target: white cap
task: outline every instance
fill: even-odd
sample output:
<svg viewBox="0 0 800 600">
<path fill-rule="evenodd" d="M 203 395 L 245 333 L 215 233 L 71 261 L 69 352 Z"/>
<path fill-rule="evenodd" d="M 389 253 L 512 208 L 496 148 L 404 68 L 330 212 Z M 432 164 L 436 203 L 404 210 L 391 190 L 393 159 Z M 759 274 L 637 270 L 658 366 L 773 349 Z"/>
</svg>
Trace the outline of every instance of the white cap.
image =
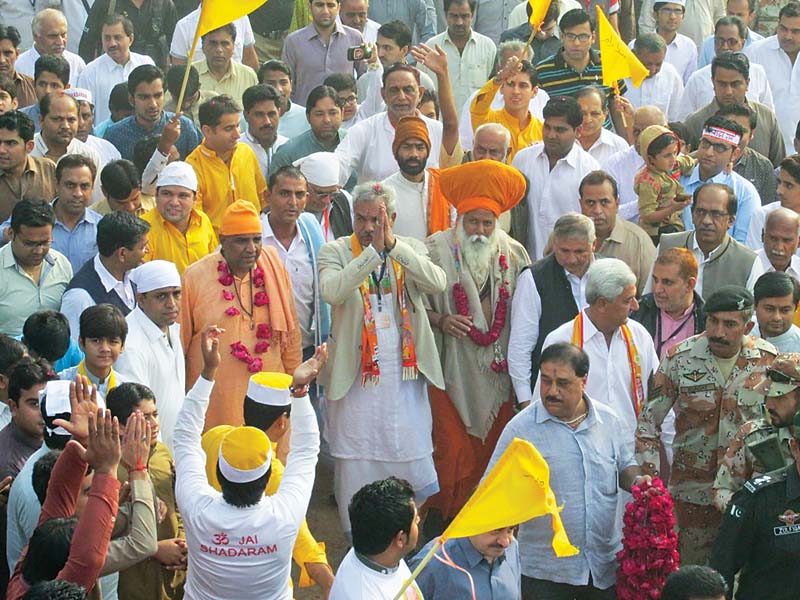
<svg viewBox="0 0 800 600">
<path fill-rule="evenodd" d="M 686 0 L 656 0 L 656 2 L 661 2 L 673 4 L 676 4 L 680 6 L 685 7 L 686 5 Z"/>
<path fill-rule="evenodd" d="M 168 164 L 164 167 L 158 177 L 156 187 L 174 185 L 184 187 L 196 192 L 198 188 L 198 183 L 197 176 L 193 168 L 188 163 L 180 161 L 176 161 Z"/>
<path fill-rule="evenodd" d="M 92 105 L 94 105 L 93 101 L 93 97 L 91 91 L 86 89 L 80 88 L 68 88 L 64 90 L 65 94 L 70 96 L 74 98 L 77 102 L 84 101 Z"/>
<path fill-rule="evenodd" d="M 135 284 L 137 293 L 146 293 L 154 290 L 172 287 L 181 287 L 181 280 L 180 275 L 174 263 L 170 261 L 162 260 L 153 260 L 144 263 L 132 271 L 131 276 L 131 281 Z"/>
<path fill-rule="evenodd" d="M 280 407 L 290 406 L 292 402 L 289 389 L 293 379 L 290 375 L 284 373 L 270 372 L 260 372 L 250 377 L 246 394 L 246 398 L 259 404 Z"/>
<path fill-rule="evenodd" d="M 316 152 L 295 161 L 292 165 L 298 168 L 306 178 L 308 182 L 316 186 L 324 187 L 340 185 L 340 164 L 335 154 L 330 152 Z"/>
<path fill-rule="evenodd" d="M 60 419 L 69 420 L 71 414 L 70 391 L 70 385 L 74 382 L 67 380 L 54 380 L 47 382 L 44 388 L 39 393 L 40 406 L 48 434 L 55 435 L 70 436 L 71 434 L 62 427 L 53 427 L 51 422 L 55 419 Z M 99 408 L 105 408 L 105 403 L 103 398 L 99 394 L 96 400 Z"/>
</svg>

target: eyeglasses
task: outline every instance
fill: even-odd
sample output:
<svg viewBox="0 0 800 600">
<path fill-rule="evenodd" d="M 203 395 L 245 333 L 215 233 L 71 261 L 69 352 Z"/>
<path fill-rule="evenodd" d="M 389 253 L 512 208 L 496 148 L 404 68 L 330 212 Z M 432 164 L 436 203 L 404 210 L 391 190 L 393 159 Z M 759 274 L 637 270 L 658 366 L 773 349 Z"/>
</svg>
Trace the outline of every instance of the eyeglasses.
<svg viewBox="0 0 800 600">
<path fill-rule="evenodd" d="M 684 8 L 670 8 L 664 7 L 660 8 L 658 12 L 663 13 L 669 15 L 682 15 L 686 12 Z"/>
<path fill-rule="evenodd" d="M 16 239 L 26 248 L 30 249 L 43 248 L 49 248 L 52 244 L 53 240 L 37 241 L 22 239 L 18 237 Z"/>
<path fill-rule="evenodd" d="M 703 219 L 707 216 L 709 216 L 714 220 L 720 220 L 725 217 L 729 216 L 729 213 L 715 210 L 710 211 L 702 208 L 694 208 L 693 212 L 698 218 Z"/>
<path fill-rule="evenodd" d="M 701 139 L 698 146 L 699 149 L 706 150 L 712 147 L 716 154 L 724 154 L 724 153 L 732 150 L 735 147 L 733 146 L 722 143 L 713 143 L 706 139 Z"/>
<path fill-rule="evenodd" d="M 776 370 L 772 369 L 767 369 L 766 374 L 773 382 L 787 384 L 800 385 L 800 379 L 790 377 Z"/>
<path fill-rule="evenodd" d="M 562 36 L 565 40 L 572 42 L 578 42 L 585 43 L 591 39 L 591 34 L 584 33 L 580 34 L 567 33 L 563 33 Z"/>
<path fill-rule="evenodd" d="M 343 97 L 338 97 L 337 99 L 337 103 L 341 106 L 349 104 L 353 104 L 357 103 L 357 99 L 358 99 L 356 95 L 349 95 L 351 96 Z"/>
<path fill-rule="evenodd" d="M 739 38 L 728 38 L 714 37 L 715 44 L 720 47 L 735 47 L 739 46 L 743 41 Z"/>
</svg>

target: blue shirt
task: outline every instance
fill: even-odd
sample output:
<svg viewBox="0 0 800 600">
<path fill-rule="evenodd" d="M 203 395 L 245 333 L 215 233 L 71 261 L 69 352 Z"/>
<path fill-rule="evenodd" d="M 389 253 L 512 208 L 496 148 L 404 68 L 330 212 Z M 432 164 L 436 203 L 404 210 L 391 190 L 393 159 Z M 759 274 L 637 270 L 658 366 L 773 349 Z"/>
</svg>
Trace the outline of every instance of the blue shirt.
<svg viewBox="0 0 800 600">
<path fill-rule="evenodd" d="M 40 111 L 38 102 L 29 106 L 18 109 L 32 119 L 34 124 L 34 129 L 35 133 L 39 133 L 41 129 L 41 125 L 39 121 Z"/>
<path fill-rule="evenodd" d="M 138 141 L 147 137 L 160 135 L 168 119 L 174 117 L 173 113 L 162 111 L 162 117 L 149 132 L 136 122 L 136 116 L 132 115 L 110 125 L 103 134 L 103 138 L 109 141 L 117 148 L 124 159 L 133 160 L 134 148 Z M 180 123 L 181 133 L 175 145 L 179 152 L 182 160 L 192 152 L 201 142 L 202 136 L 192 121 L 184 116 L 180 116 Z"/>
<path fill-rule="evenodd" d="M 508 423 L 500 437 L 487 469 L 491 469 L 515 437 L 531 442 L 537 448 L 549 465 L 551 485 L 558 505 L 563 505 L 561 517 L 570 542 L 581 550 L 577 556 L 557 558 L 552 547 L 553 532 L 551 518 L 547 516 L 535 518 L 520 525 L 518 540 L 522 574 L 529 577 L 573 585 L 587 585 L 590 575 L 596 588 L 605 589 L 615 584 L 617 564 L 615 555 L 621 548 L 622 531 L 617 522 L 618 476 L 624 469 L 636 465 L 631 440 L 621 420 L 611 408 L 587 397 L 588 417 L 575 429 L 550 415 L 538 398 Z"/>
<path fill-rule="evenodd" d="M 700 180 L 700 169 L 698 164 L 690 175 L 681 177 L 680 182 L 685 189 L 686 193 L 691 194 L 704 183 L 717 183 L 726 185 L 732 188 L 737 200 L 737 212 L 734 224 L 728 231 L 729 235 L 741 243 L 746 244 L 751 219 L 761 205 L 760 197 L 754 185 L 735 171 L 727 174 L 723 171 L 706 181 Z M 691 217 L 691 202 L 681 213 L 682 220 L 687 231 L 695 228 Z"/>
<path fill-rule="evenodd" d="M 700 49 L 697 68 L 699 69 L 707 65 L 710 65 L 716 55 L 715 44 L 715 37 L 713 34 L 704 39 Z M 747 36 L 744 42 L 744 48 L 746 48 L 754 42 L 764 39 L 763 36 L 747 28 Z"/>
<path fill-rule="evenodd" d="M 83 265 L 97 254 L 98 250 L 96 242 L 97 232 L 97 225 L 102 218 L 100 214 L 90 208 L 86 208 L 84 215 L 71 231 L 57 217 L 53 230 L 53 239 L 52 248 L 66 256 L 72 266 L 73 274 L 78 272 Z M 53 201 L 54 207 L 58 198 Z"/>
<path fill-rule="evenodd" d="M 451 539 L 445 543 L 444 548 L 455 564 L 464 569 L 471 575 L 475 588 L 475 598 L 483 600 L 519 600 L 521 596 L 521 582 L 519 548 L 518 541 L 514 538 L 505 553 L 491 564 L 477 551 L 467 538 Z M 473 597 L 467 575 L 441 562 L 434 557 L 422 571 L 416 580 L 425 600 L 447 600 Z M 409 563 L 409 569 L 415 569 L 437 540 L 431 540 Z M 435 555 L 443 557 L 441 548 Z"/>
</svg>

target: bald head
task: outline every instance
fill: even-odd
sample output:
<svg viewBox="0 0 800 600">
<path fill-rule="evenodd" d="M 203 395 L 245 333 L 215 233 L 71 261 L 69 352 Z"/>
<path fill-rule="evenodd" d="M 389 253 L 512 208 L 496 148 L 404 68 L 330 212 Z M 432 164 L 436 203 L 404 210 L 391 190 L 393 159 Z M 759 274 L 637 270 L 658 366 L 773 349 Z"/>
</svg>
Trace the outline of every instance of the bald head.
<svg viewBox="0 0 800 600">
<path fill-rule="evenodd" d="M 790 264 L 791 258 L 798 249 L 800 226 L 800 215 L 790 209 L 780 207 L 769 214 L 766 219 L 762 236 L 765 252 L 768 259 L 776 271 L 785 271 Z"/>
<path fill-rule="evenodd" d="M 511 134 L 503 125 L 496 123 L 485 123 L 479 127 L 475 132 L 472 155 L 474 160 L 482 160 L 486 159 L 501 162 L 506 162 L 510 150 L 511 140 Z"/>
<path fill-rule="evenodd" d="M 641 132 L 649 126 L 656 125 L 667 126 L 667 120 L 665 114 L 659 107 L 653 106 L 642 106 L 634 114 L 633 126 L 634 144 L 638 152 L 638 143 Z"/>
</svg>

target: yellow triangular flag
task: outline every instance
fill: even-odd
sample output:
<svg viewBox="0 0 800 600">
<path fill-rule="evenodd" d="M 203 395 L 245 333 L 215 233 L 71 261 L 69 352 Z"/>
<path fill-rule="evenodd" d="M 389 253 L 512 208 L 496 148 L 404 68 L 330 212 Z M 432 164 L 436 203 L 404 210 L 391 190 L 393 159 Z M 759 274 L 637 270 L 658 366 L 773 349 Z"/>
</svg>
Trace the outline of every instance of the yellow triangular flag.
<svg viewBox="0 0 800 600">
<path fill-rule="evenodd" d="M 551 0 L 527 0 L 531 8 L 531 16 L 529 20 L 531 27 L 535 30 L 539 30 L 543 24 L 547 12 L 551 4 Z"/>
<path fill-rule="evenodd" d="M 599 40 L 599 47 L 601 58 L 603 84 L 609 87 L 615 87 L 619 79 L 630 78 L 636 87 L 640 86 L 643 80 L 649 75 L 649 71 L 639 60 L 630 48 L 626 45 L 613 28 L 600 7 L 596 5 L 597 13 Z"/>
<path fill-rule="evenodd" d="M 199 37 L 207 33 L 234 21 L 254 11 L 262 5 L 268 0 L 202 0 L 201 9 L 196 36 Z"/>
<path fill-rule="evenodd" d="M 536 448 L 530 442 L 515 438 L 442 535 L 443 540 L 471 536 L 518 524 L 539 516 L 550 515 L 554 534 L 552 544 L 555 554 L 560 557 L 575 555 L 580 551 L 570 543 L 559 514 L 559 508 L 549 482 L 549 466 Z"/>
</svg>

